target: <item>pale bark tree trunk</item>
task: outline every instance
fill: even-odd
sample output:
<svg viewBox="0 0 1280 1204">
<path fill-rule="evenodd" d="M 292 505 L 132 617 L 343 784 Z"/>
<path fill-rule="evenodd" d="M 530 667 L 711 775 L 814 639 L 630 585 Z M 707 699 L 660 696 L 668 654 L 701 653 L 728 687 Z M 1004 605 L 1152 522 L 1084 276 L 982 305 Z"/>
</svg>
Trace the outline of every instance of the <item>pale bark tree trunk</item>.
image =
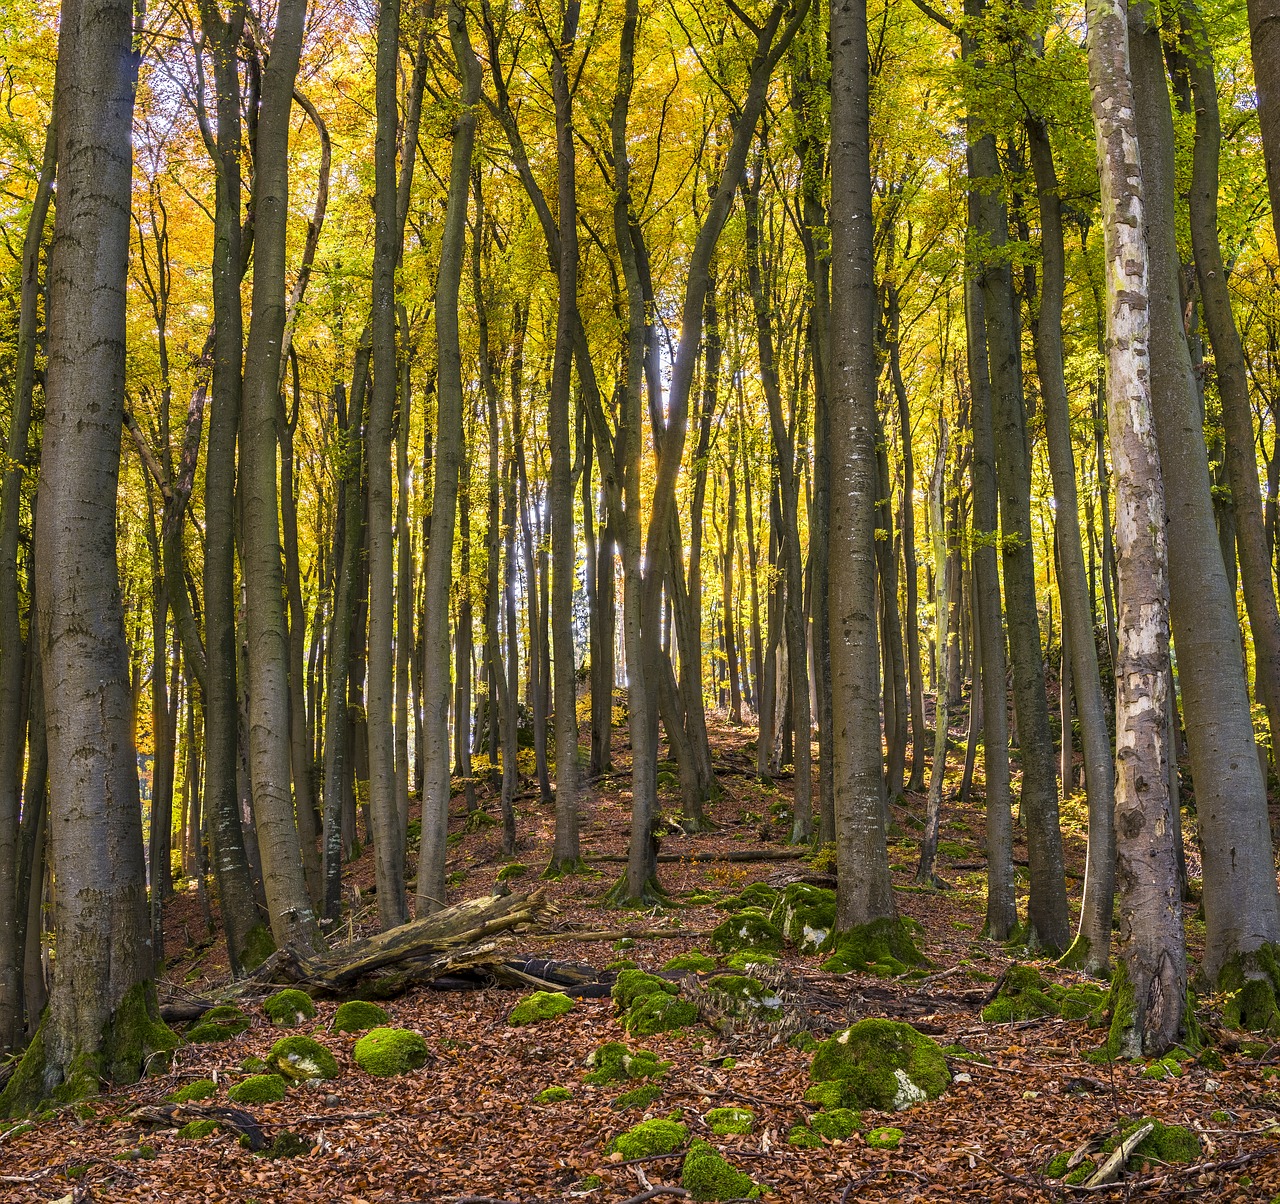
<svg viewBox="0 0 1280 1204">
<path fill-rule="evenodd" d="M 1147 256 L 1144 222 L 1143 173 L 1129 64 L 1125 9 L 1120 0 L 1105 0 L 1089 10 L 1088 58 L 1102 203 L 1106 267 L 1108 420 L 1116 487 L 1116 546 L 1119 577 L 1115 807 L 1120 926 L 1118 944 L 1124 970 L 1112 997 L 1132 991 L 1132 1011 L 1120 1033 L 1113 1052 L 1127 1057 L 1163 1054 L 1181 1035 L 1187 983 L 1186 956 L 1165 759 L 1167 754 L 1166 707 L 1170 681 L 1168 647 L 1168 566 L 1164 498 L 1152 411 Z"/>
<path fill-rule="evenodd" d="M 447 15 L 449 34 L 461 82 L 461 107 L 454 122 L 451 167 L 435 299 L 439 368 L 434 492 L 423 602 L 424 706 L 422 741 L 423 777 L 422 833 L 415 897 L 416 913 L 421 916 L 445 907 L 445 874 L 450 796 L 449 687 L 449 608 L 460 467 L 463 450 L 463 391 L 458 302 L 465 251 L 466 219 L 482 70 L 473 52 L 464 9 L 452 0 Z"/>
<path fill-rule="evenodd" d="M 950 557 L 948 553 L 944 514 L 944 491 L 948 438 L 945 416 L 940 416 L 939 439 L 930 485 L 929 504 L 931 546 L 934 565 L 935 600 L 935 650 L 940 665 L 945 654 L 949 638 Z M 948 721 L 948 692 L 940 674 L 935 691 L 935 734 L 932 767 L 926 801 L 925 825 L 916 880 L 931 885 L 937 885 L 936 862 L 946 764 Z"/>
<path fill-rule="evenodd" d="M 1264 152 L 1273 226 L 1280 240 L 1280 0 L 1249 0 L 1247 7 L 1250 29 L 1252 58 L 1258 117 Z"/>
<path fill-rule="evenodd" d="M 885 836 L 886 801 L 880 731 L 874 535 L 877 488 L 876 431 L 875 294 L 869 118 L 869 64 L 865 0 L 834 0 L 831 6 L 831 244 L 832 248 L 830 421 L 831 493 L 829 580 L 837 868 L 837 925 L 844 929 L 896 916 Z"/>
<path fill-rule="evenodd" d="M 1149 254 L 1152 396 L 1170 527 L 1178 533 L 1169 546 L 1171 615 L 1199 821 L 1207 934 L 1203 975 L 1213 984 L 1227 968 L 1253 974 L 1256 951 L 1280 940 L 1280 914 L 1264 784 L 1256 753 L 1236 609 L 1216 537 L 1201 413 L 1182 318 L 1175 219 L 1174 132 L 1159 29 L 1149 20 L 1145 4 L 1129 12 L 1130 54 L 1145 193 L 1145 216 Z"/>
<path fill-rule="evenodd" d="M 64 1082 L 73 1093 L 95 1093 L 99 1078 L 131 1082 L 142 1073 L 148 1053 L 129 1027 L 155 1008 L 150 980 L 155 960 L 148 929 L 131 687 L 116 555 L 117 494 L 125 378 L 126 298 L 132 158 L 131 125 L 138 59 L 133 49 L 133 7 L 118 0 L 66 0 L 62 7 L 55 88 L 58 197 L 49 272 L 46 398 L 35 543 L 41 549 L 35 582 L 49 752 L 52 868 L 57 885 L 53 926 L 58 954 L 43 1047 L 42 1095 Z"/>
<path fill-rule="evenodd" d="M 245 349 L 243 438 L 239 444 L 248 647 L 249 757 L 254 811 L 272 931 L 277 943 L 314 951 L 322 940 L 307 890 L 293 808 L 289 725 L 288 658 L 278 506 L 278 421 L 282 342 L 285 328 L 285 269 L 289 184 L 289 121 L 306 15 L 306 0 L 281 0 L 269 55 L 265 64 L 255 146 L 254 204 L 255 242 L 251 319 Z"/>
</svg>

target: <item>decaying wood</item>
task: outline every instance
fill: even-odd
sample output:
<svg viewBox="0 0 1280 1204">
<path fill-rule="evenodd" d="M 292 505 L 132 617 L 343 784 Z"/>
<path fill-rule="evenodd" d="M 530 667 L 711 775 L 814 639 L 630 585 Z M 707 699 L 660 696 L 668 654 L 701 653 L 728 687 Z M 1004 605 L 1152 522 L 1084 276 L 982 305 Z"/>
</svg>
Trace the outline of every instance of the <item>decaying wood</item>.
<svg viewBox="0 0 1280 1204">
<path fill-rule="evenodd" d="M 1103 1163 L 1084 1185 L 1087 1188 L 1095 1188 L 1109 1183 L 1116 1179 L 1133 1151 L 1154 1130 L 1154 1123 L 1148 1122 L 1134 1130 Z"/>
<path fill-rule="evenodd" d="M 191 1122 L 201 1120 L 216 1120 L 219 1124 L 243 1135 L 250 1149 L 256 1151 L 264 1149 L 268 1144 L 260 1124 L 252 1114 L 242 1109 L 191 1102 L 191 1103 L 141 1107 L 130 1113 L 130 1119 L 142 1123 L 171 1128 L 179 1128 Z"/>
<path fill-rule="evenodd" d="M 363 992 L 385 998 L 400 994 L 411 986 L 461 971 L 480 972 L 487 969 L 497 978 L 508 958 L 504 956 L 510 934 L 533 924 L 549 910 L 542 890 L 526 894 L 479 897 L 317 956 L 308 956 L 289 946 L 274 953 L 252 977 L 259 983 L 294 984 L 316 995 L 343 996 L 358 986 Z"/>
</svg>

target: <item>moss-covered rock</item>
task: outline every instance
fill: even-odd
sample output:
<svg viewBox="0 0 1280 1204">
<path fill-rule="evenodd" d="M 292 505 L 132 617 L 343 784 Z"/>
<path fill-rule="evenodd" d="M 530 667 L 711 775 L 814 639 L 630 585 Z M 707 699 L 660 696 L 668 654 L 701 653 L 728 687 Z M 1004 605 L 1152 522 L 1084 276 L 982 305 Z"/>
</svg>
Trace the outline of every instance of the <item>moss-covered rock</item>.
<svg viewBox="0 0 1280 1204">
<path fill-rule="evenodd" d="M 305 992 L 292 988 L 287 988 L 273 994 L 264 1001 L 263 1010 L 276 1027 L 297 1027 L 316 1017 L 317 1011 L 313 1001 Z"/>
<path fill-rule="evenodd" d="M 658 993 L 678 994 L 680 989 L 679 984 L 658 977 L 638 969 L 624 969 L 619 971 L 616 981 L 611 990 L 611 996 L 619 1012 L 627 1011 L 636 1000 Z"/>
<path fill-rule="evenodd" d="M 291 1131 L 285 1130 L 278 1135 L 266 1149 L 258 1151 L 258 1156 L 266 1159 L 291 1158 L 309 1154 L 314 1147 L 314 1141 Z"/>
<path fill-rule="evenodd" d="M 534 1098 L 535 1102 L 541 1104 L 548 1104 L 562 1102 L 572 1098 L 573 1093 L 570 1088 L 562 1086 L 549 1086 L 537 1094 Z"/>
<path fill-rule="evenodd" d="M 820 967 L 829 973 L 867 972 L 888 976 L 905 973 L 910 966 L 922 964 L 925 960 L 916 946 L 914 936 L 922 930 L 918 923 L 908 918 L 891 919 L 884 918 L 843 932 L 831 932 L 824 944 L 824 951 L 830 954 Z"/>
<path fill-rule="evenodd" d="M 726 1013 L 737 1018 L 766 1023 L 775 1022 L 783 1017 L 783 1000 L 778 994 L 754 977 L 741 975 L 721 974 L 710 979 L 706 984 L 706 988 L 716 1002 Z"/>
<path fill-rule="evenodd" d="M 724 898 L 720 904 L 722 909 L 728 911 L 737 911 L 750 907 L 767 911 L 772 908 L 778 897 L 780 891 L 762 882 L 756 882 L 751 884 L 738 894 Z"/>
<path fill-rule="evenodd" d="M 860 1114 L 848 1108 L 836 1108 L 817 1113 L 810 1117 L 809 1126 L 813 1131 L 823 1137 L 833 1140 L 845 1140 L 857 1129 L 861 1122 Z"/>
<path fill-rule="evenodd" d="M 238 1008 L 228 1005 L 219 1005 L 204 1013 L 198 1022 L 189 1029 L 185 1036 L 186 1041 L 193 1044 L 216 1043 L 229 1040 L 248 1029 L 252 1020 Z"/>
<path fill-rule="evenodd" d="M 698 1019 L 698 1009 L 693 1003 L 665 993 L 654 993 L 637 999 L 628 1012 L 623 1025 L 632 1036 L 649 1036 L 657 1033 L 677 1030 L 696 1023 Z"/>
<path fill-rule="evenodd" d="M 286 1082 L 279 1074 L 263 1074 L 253 1076 L 242 1081 L 231 1088 L 228 1093 L 230 1099 L 239 1103 L 261 1104 L 283 1101 L 286 1093 Z"/>
<path fill-rule="evenodd" d="M 612 1101 L 612 1106 L 615 1110 L 622 1111 L 647 1108 L 659 1098 L 663 1091 L 663 1087 L 657 1083 L 646 1083 L 621 1094 Z"/>
<path fill-rule="evenodd" d="M 243 1072 L 249 1074 L 266 1072 L 269 1068 L 267 1062 L 263 1059 L 253 1055 L 249 1055 L 242 1059 L 239 1069 Z"/>
<path fill-rule="evenodd" d="M 670 972 L 710 973 L 717 969 L 717 962 L 715 958 L 695 951 L 690 951 L 673 957 L 664 964 L 662 970 Z"/>
<path fill-rule="evenodd" d="M 656 1118 L 644 1121 L 616 1137 L 609 1143 L 608 1152 L 621 1154 L 624 1160 L 671 1153 L 681 1148 L 688 1139 L 688 1128 L 678 1121 Z"/>
<path fill-rule="evenodd" d="M 517 862 L 513 862 L 506 865 L 500 869 L 497 875 L 497 881 L 502 882 L 506 882 L 523 876 L 529 872 L 529 867 L 523 863 Z"/>
<path fill-rule="evenodd" d="M 185 1103 L 197 1101 L 213 1097 L 217 1091 L 217 1087 L 213 1080 L 208 1078 L 202 1078 L 184 1086 L 167 1097 L 170 1102 L 179 1103 Z"/>
<path fill-rule="evenodd" d="M 781 950 L 783 943 L 782 933 L 761 908 L 747 907 L 728 918 L 713 930 L 711 937 L 713 943 L 723 954 L 749 948 L 775 952 Z"/>
<path fill-rule="evenodd" d="M 340 1033 L 364 1032 L 374 1028 L 385 1026 L 389 1019 L 388 1013 L 381 1007 L 374 1003 L 362 1000 L 350 1000 L 340 1005 L 334 1015 L 332 1026 L 334 1031 Z"/>
<path fill-rule="evenodd" d="M 702 1118 L 715 1135 L 745 1135 L 751 1132 L 755 1123 L 755 1114 L 751 1109 L 738 1107 L 720 1107 L 709 1110 Z"/>
<path fill-rule="evenodd" d="M 513 1008 L 508 1017 L 508 1023 L 514 1026 L 521 1026 L 561 1016 L 573 1009 L 575 1005 L 574 1000 L 561 992 L 536 991 L 525 998 Z"/>
<path fill-rule="evenodd" d="M 741 973 L 752 973 L 777 963 L 778 959 L 773 953 L 762 949 L 749 948 L 737 951 L 729 955 L 725 962 L 727 969 Z"/>
<path fill-rule="evenodd" d="M 1157 1080 L 1181 1077 L 1184 1072 L 1183 1067 L 1176 1057 L 1169 1056 L 1150 1062 L 1143 1070 L 1143 1077 Z"/>
<path fill-rule="evenodd" d="M 866 1134 L 866 1141 L 868 1146 L 875 1149 L 896 1149 L 902 1140 L 903 1132 L 900 1128 L 886 1126 L 875 1128 Z"/>
<path fill-rule="evenodd" d="M 810 1076 L 817 1083 L 835 1082 L 840 1085 L 840 1106 L 899 1111 L 924 1100 L 938 1098 L 950 1082 L 950 1075 L 940 1046 L 907 1024 L 874 1018 L 857 1022 L 821 1044 L 811 1063 Z"/>
<path fill-rule="evenodd" d="M 1030 966 L 1015 964 L 1009 967 L 995 999 L 982 1010 L 981 1017 L 987 1023 L 1004 1023 L 1057 1015 L 1057 1006 L 1048 994 L 1049 984 L 1037 970 Z"/>
<path fill-rule="evenodd" d="M 179 1129 L 177 1135 L 181 1138 L 192 1140 L 207 1138 L 219 1129 L 219 1122 L 211 1119 L 201 1119 L 191 1121 Z"/>
<path fill-rule="evenodd" d="M 803 1149 L 818 1148 L 824 1144 L 822 1137 L 806 1124 L 796 1124 L 790 1129 L 787 1140 L 790 1145 Z"/>
<path fill-rule="evenodd" d="M 589 1072 L 584 1078 L 587 1083 L 598 1086 L 610 1083 L 661 1077 L 670 1069 L 672 1062 L 660 1061 L 653 1052 L 646 1050 L 631 1051 L 622 1042 L 609 1042 L 594 1051 L 586 1061 Z"/>
<path fill-rule="evenodd" d="M 789 1037 L 787 1043 L 789 1047 L 806 1053 L 813 1053 L 818 1047 L 819 1042 L 810 1031 L 804 1030 Z"/>
<path fill-rule="evenodd" d="M 367 1073 L 381 1077 L 388 1077 L 407 1073 L 424 1065 L 429 1056 L 426 1043 L 420 1034 L 406 1029 L 380 1027 L 367 1033 L 356 1042 L 353 1053 L 357 1065 Z"/>
<path fill-rule="evenodd" d="M 266 1060 L 269 1067 L 289 1082 L 298 1082 L 315 1079 L 332 1079 L 338 1076 L 338 1066 L 331 1052 L 317 1041 L 305 1036 L 296 1035 L 281 1038 L 273 1046 Z"/>
<path fill-rule="evenodd" d="M 835 926 L 836 908 L 836 891 L 800 883 L 792 883 L 785 888 L 775 901 L 770 913 L 770 919 L 780 930 L 784 937 L 803 952 L 815 952 L 822 947 Z"/>
<path fill-rule="evenodd" d="M 762 1194 L 762 1188 L 747 1175 L 732 1166 L 707 1142 L 695 1139 L 686 1155 L 682 1167 L 681 1183 L 695 1201 L 718 1201 L 742 1198 L 756 1198 Z"/>
<path fill-rule="evenodd" d="M 1195 1161 L 1202 1152 L 1201 1142 L 1197 1134 L 1187 1126 L 1167 1125 L 1152 1117 L 1143 1117 L 1123 1126 L 1118 1135 L 1113 1135 L 1103 1146 L 1104 1151 L 1110 1153 L 1139 1128 L 1149 1123 L 1153 1125 L 1152 1132 L 1134 1148 L 1130 1161 L 1130 1167 L 1138 1167 L 1145 1159 L 1168 1163 L 1189 1163 Z"/>
<path fill-rule="evenodd" d="M 844 1087 L 842 1082 L 834 1080 L 815 1083 L 806 1090 L 804 1097 L 805 1102 L 816 1104 L 823 1108 L 830 1109 L 835 1109 L 841 1106 L 841 1102 L 844 1096 Z"/>
</svg>

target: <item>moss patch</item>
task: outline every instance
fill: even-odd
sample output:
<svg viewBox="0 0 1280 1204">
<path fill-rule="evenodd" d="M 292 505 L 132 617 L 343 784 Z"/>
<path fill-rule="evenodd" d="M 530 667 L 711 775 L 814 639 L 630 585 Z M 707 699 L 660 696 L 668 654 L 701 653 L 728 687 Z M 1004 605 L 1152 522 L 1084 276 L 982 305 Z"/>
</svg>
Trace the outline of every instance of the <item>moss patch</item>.
<svg viewBox="0 0 1280 1204">
<path fill-rule="evenodd" d="M 544 1089 L 533 1098 L 535 1102 L 541 1104 L 548 1104 L 566 1101 L 572 1098 L 573 1094 L 572 1089 L 562 1086 L 551 1086 Z"/>
<path fill-rule="evenodd" d="M 679 993 L 679 984 L 665 980 L 638 969 L 624 969 L 619 971 L 617 979 L 611 991 L 611 996 L 619 1012 L 627 1011 L 637 1000 L 654 994 L 665 993 L 674 995 Z"/>
<path fill-rule="evenodd" d="M 292 988 L 286 988 L 268 997 L 263 1004 L 263 1010 L 274 1025 L 281 1027 L 297 1027 L 314 1018 L 317 1013 L 314 1003 L 306 993 Z"/>
<path fill-rule="evenodd" d="M 663 1089 L 661 1085 L 656 1083 L 648 1083 L 632 1089 L 622 1094 L 613 1100 L 612 1107 L 617 1110 L 621 1111 L 647 1108 L 661 1096 Z"/>
<path fill-rule="evenodd" d="M 751 1109 L 736 1107 L 720 1107 L 709 1110 L 702 1118 L 715 1135 L 746 1135 L 752 1131 L 755 1121 L 755 1114 Z"/>
<path fill-rule="evenodd" d="M 588 1058 L 586 1064 L 590 1071 L 585 1078 L 586 1082 L 593 1085 L 604 1085 L 609 1083 L 660 1077 L 670 1069 L 672 1063 L 659 1060 L 655 1054 L 647 1050 L 631 1051 L 621 1042 L 609 1042 L 595 1050 Z"/>
<path fill-rule="evenodd" d="M 711 973 L 717 968 L 717 962 L 715 958 L 695 951 L 690 951 L 671 958 L 662 967 L 663 971 L 676 972 Z"/>
<path fill-rule="evenodd" d="M 823 1111 L 813 1115 L 809 1121 L 810 1129 L 821 1136 L 833 1140 L 846 1140 L 862 1122 L 860 1114 L 848 1108 L 836 1108 L 829 1111 Z"/>
<path fill-rule="evenodd" d="M 179 1089 L 167 1097 L 170 1102 L 179 1103 L 184 1103 L 202 1100 L 215 1096 L 218 1088 L 212 1079 L 204 1078 L 195 1081 Z"/>
<path fill-rule="evenodd" d="M 723 954 L 745 949 L 761 949 L 772 952 L 780 951 L 784 942 L 781 931 L 761 908 L 748 907 L 732 915 L 713 930 L 711 937 L 713 943 Z"/>
<path fill-rule="evenodd" d="M 361 1032 L 386 1025 L 389 1019 L 388 1014 L 382 1007 L 364 1000 L 351 1000 L 340 1005 L 335 1013 L 332 1026 L 335 1032 L 342 1033 Z"/>
<path fill-rule="evenodd" d="M 730 1015 L 743 1019 L 766 1022 L 773 1022 L 782 1018 L 783 1013 L 781 997 L 754 977 L 728 974 L 721 974 L 709 980 L 706 985 L 714 1000 Z"/>
<path fill-rule="evenodd" d="M 803 952 L 815 952 L 822 947 L 835 927 L 836 909 L 836 891 L 801 883 L 792 883 L 785 888 L 774 903 L 769 918 L 782 932 L 784 939 L 795 945 Z"/>
<path fill-rule="evenodd" d="M 664 993 L 657 993 L 640 998 L 634 1003 L 628 1013 L 624 1024 L 627 1031 L 634 1036 L 648 1036 L 661 1032 L 677 1030 L 696 1023 L 698 1019 L 698 1011 L 695 1004 Z"/>
<path fill-rule="evenodd" d="M 727 897 L 721 901 L 720 907 L 727 911 L 737 911 L 750 907 L 758 908 L 767 911 L 772 908 L 778 897 L 780 891 L 762 882 L 755 882 L 746 887 L 742 892 L 737 895 Z"/>
<path fill-rule="evenodd" d="M 906 918 L 896 919 L 882 918 L 844 932 L 829 934 L 823 949 L 831 955 L 820 966 L 825 972 L 844 973 L 855 971 L 871 972 L 884 976 L 904 973 L 910 966 L 922 964 L 925 960 L 915 944 L 914 934 L 922 930 L 916 922 Z"/>
<path fill-rule="evenodd" d="M 874 1129 L 866 1134 L 867 1146 L 876 1149 L 897 1149 L 903 1137 L 903 1132 L 900 1128 L 886 1126 Z"/>
<path fill-rule="evenodd" d="M 1154 1126 L 1151 1133 L 1134 1149 L 1129 1166 L 1136 1169 L 1145 1160 L 1154 1160 L 1165 1163 L 1191 1163 L 1200 1156 L 1202 1149 L 1199 1137 L 1187 1126 L 1167 1125 L 1151 1117 L 1143 1117 L 1124 1126 L 1117 1135 L 1108 1139 L 1103 1148 L 1105 1152 L 1112 1152 L 1131 1134 L 1149 1122 Z"/>
<path fill-rule="evenodd" d="M 509 1014 L 508 1023 L 514 1026 L 520 1026 L 558 1017 L 572 1010 L 575 1005 L 574 1001 L 565 994 L 558 992 L 536 991 L 523 999 Z"/>
<path fill-rule="evenodd" d="M 1237 1029 L 1280 1035 L 1280 1004 L 1277 999 L 1280 988 L 1280 945 L 1265 945 L 1253 953 L 1239 955 L 1228 962 L 1219 975 L 1218 989 L 1228 996 L 1223 1015 L 1226 1023 Z"/>
<path fill-rule="evenodd" d="M 285 1097 L 286 1091 L 285 1080 L 278 1074 L 263 1074 L 249 1077 L 228 1090 L 228 1097 L 235 1102 L 241 1103 L 262 1104 L 282 1101 Z"/>
<path fill-rule="evenodd" d="M 218 1121 L 210 1119 L 193 1120 L 178 1130 L 178 1137 L 193 1140 L 206 1138 L 216 1132 L 220 1126 Z"/>
<path fill-rule="evenodd" d="M 681 1183 L 695 1201 L 716 1201 L 759 1197 L 763 1189 L 747 1175 L 733 1167 L 707 1142 L 698 1140 L 691 1145 L 682 1165 Z"/>
<path fill-rule="evenodd" d="M 951 1078 L 940 1046 L 907 1024 L 874 1018 L 858 1022 L 822 1043 L 814 1057 L 809 1074 L 815 1082 L 840 1084 L 840 1106 L 897 1111 L 942 1094 Z"/>
<path fill-rule="evenodd" d="M 1049 983 L 1034 967 L 1014 964 L 1007 972 L 995 999 L 984 1008 L 981 1014 L 983 1021 L 990 1023 L 1004 1023 L 1033 1019 L 1044 1016 L 1059 1016 L 1069 1019 L 1100 1017 L 1106 1002 L 1106 994 L 1101 988 L 1087 984 L 1068 986 Z"/>
<path fill-rule="evenodd" d="M 338 1076 L 338 1066 L 332 1054 L 323 1045 L 311 1038 L 299 1035 L 281 1038 L 273 1046 L 266 1060 L 270 1068 L 290 1082 L 296 1082 L 314 1079 L 332 1079 Z"/>
<path fill-rule="evenodd" d="M 750 948 L 735 952 L 727 957 L 725 964 L 729 970 L 746 973 L 750 973 L 758 969 L 777 963 L 778 959 L 774 954 L 766 950 Z"/>
<path fill-rule="evenodd" d="M 688 1139 L 688 1131 L 685 1125 L 676 1121 L 664 1119 L 652 1119 L 640 1123 L 624 1133 L 617 1136 L 609 1143 L 608 1152 L 621 1154 L 624 1160 L 671 1153 L 681 1148 Z"/>
<path fill-rule="evenodd" d="M 407 1073 L 424 1065 L 429 1056 L 425 1040 L 417 1033 L 410 1030 L 386 1027 L 381 1027 L 371 1031 L 356 1042 L 353 1053 L 357 1065 L 367 1073 L 381 1077 L 387 1077 Z"/>
</svg>

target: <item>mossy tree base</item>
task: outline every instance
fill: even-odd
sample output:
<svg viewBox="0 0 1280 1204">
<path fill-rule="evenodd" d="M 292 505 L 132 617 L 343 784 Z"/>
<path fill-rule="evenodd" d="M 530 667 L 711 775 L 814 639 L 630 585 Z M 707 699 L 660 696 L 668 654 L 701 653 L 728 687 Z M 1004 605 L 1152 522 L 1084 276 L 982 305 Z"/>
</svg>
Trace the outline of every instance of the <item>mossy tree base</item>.
<svg viewBox="0 0 1280 1204">
<path fill-rule="evenodd" d="M 1076 936 L 1072 943 L 1056 962 L 1060 967 L 1073 970 L 1097 978 L 1105 980 L 1110 978 L 1111 967 L 1108 959 L 1094 951 L 1088 937 L 1081 933 Z"/>
<path fill-rule="evenodd" d="M 1280 945 L 1268 944 L 1251 953 L 1239 954 L 1228 962 L 1219 975 L 1218 989 L 1228 997 L 1223 1016 L 1228 1025 L 1238 1029 L 1280 1036 Z"/>
<path fill-rule="evenodd" d="M 831 954 L 820 968 L 833 974 L 857 971 L 895 975 L 903 973 L 911 966 L 924 964 L 926 960 L 915 944 L 915 936 L 921 929 L 915 921 L 901 917 L 880 919 L 840 932 L 834 932 L 824 941 L 823 950 Z"/>
<path fill-rule="evenodd" d="M 593 873 L 589 864 L 584 858 L 577 858 L 560 860 L 553 859 L 539 877 L 545 880 L 559 880 L 569 876 Z"/>
<path fill-rule="evenodd" d="M 670 897 L 655 875 L 648 879 L 643 890 L 639 896 L 630 895 L 627 879 L 625 875 L 604 895 L 601 905 L 606 908 L 644 910 L 656 907 L 671 907 Z"/>
</svg>

